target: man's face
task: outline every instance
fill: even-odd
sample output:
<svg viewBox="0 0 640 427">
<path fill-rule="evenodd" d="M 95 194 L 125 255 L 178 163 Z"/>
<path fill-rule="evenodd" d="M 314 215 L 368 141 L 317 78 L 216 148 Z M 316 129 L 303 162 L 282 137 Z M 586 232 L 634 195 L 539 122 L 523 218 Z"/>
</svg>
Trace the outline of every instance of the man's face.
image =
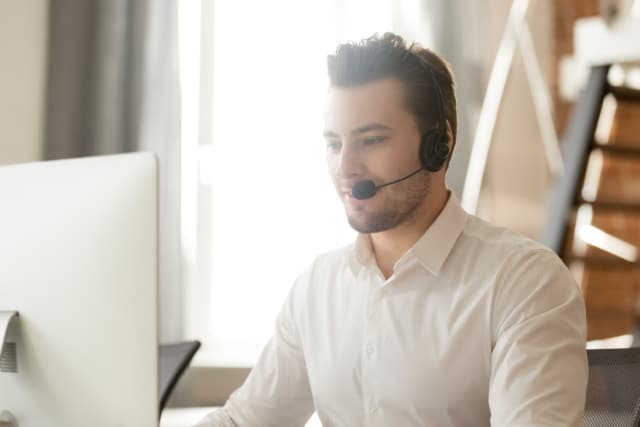
<svg viewBox="0 0 640 427">
<path fill-rule="evenodd" d="M 424 201 L 429 189 L 429 174 L 425 171 L 401 182 L 379 189 L 373 197 L 359 201 L 351 196 L 352 184 L 362 180 L 371 180 L 378 185 L 401 178 L 420 168 L 419 152 L 420 134 L 414 117 L 405 106 L 405 95 L 403 83 L 397 79 L 386 78 L 353 87 L 330 87 L 327 100 L 324 134 L 327 146 L 326 157 L 328 168 L 338 194 L 344 205 L 349 222 L 354 229 L 362 233 L 373 233 L 391 229 L 413 218 L 417 209 Z"/>
</svg>

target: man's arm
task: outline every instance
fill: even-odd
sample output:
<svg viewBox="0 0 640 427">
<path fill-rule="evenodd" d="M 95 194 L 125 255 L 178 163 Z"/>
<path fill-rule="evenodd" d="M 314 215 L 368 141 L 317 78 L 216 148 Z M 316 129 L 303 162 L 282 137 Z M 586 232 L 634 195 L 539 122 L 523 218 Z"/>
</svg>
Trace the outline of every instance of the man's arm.
<svg viewBox="0 0 640 427">
<path fill-rule="evenodd" d="M 194 427 L 259 427 L 267 426 L 298 427 L 303 426 L 312 414 L 314 409 L 301 342 L 294 317 L 294 300 L 296 300 L 296 284 L 277 318 L 275 335 L 269 342 L 243 385 L 230 396 L 224 407 L 209 415 Z"/>
<path fill-rule="evenodd" d="M 542 250 L 527 254 L 523 259 L 512 259 L 501 273 L 501 285 L 496 296 L 494 326 L 495 340 L 491 360 L 492 371 L 489 398 L 492 426 L 582 426 L 588 371 L 586 349 L 586 320 L 584 304 L 581 293 L 571 274 L 554 253 Z"/>
</svg>

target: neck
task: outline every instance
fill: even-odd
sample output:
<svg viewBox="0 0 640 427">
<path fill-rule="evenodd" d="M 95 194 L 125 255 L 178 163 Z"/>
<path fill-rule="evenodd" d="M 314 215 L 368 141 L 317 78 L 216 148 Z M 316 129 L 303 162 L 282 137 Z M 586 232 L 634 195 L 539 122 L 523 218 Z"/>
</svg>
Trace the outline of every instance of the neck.
<svg viewBox="0 0 640 427">
<path fill-rule="evenodd" d="M 448 199 L 449 193 L 443 185 L 439 190 L 431 193 L 418 208 L 412 218 L 405 222 L 389 230 L 377 233 L 370 234 L 372 248 L 376 259 L 377 264 L 386 280 L 393 274 L 394 264 L 422 237 L 438 216 L 444 207 Z"/>
</svg>

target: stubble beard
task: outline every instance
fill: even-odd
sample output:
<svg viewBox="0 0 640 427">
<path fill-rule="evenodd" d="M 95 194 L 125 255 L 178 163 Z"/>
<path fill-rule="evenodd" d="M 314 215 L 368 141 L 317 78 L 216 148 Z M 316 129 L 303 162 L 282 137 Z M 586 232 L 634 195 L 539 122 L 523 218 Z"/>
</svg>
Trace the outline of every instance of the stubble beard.
<svg viewBox="0 0 640 427">
<path fill-rule="evenodd" d="M 430 187 L 430 173 L 424 175 L 420 174 L 413 179 L 380 189 L 381 194 L 377 197 L 383 196 L 384 200 L 380 209 L 374 212 L 369 212 L 359 211 L 351 214 L 347 213 L 348 222 L 353 229 L 360 233 L 375 233 L 392 229 L 401 224 L 409 222 L 415 217 L 419 207 L 429 193 Z"/>
</svg>

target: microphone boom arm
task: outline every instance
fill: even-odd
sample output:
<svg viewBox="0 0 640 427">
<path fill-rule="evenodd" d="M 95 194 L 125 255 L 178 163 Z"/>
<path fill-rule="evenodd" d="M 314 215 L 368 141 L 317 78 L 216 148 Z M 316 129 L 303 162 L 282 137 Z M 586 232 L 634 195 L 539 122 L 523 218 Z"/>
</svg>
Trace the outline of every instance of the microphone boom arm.
<svg viewBox="0 0 640 427">
<path fill-rule="evenodd" d="M 403 177 L 390 182 L 389 182 L 376 186 L 376 190 L 384 187 L 390 185 L 394 184 L 409 178 L 415 175 L 424 169 L 425 168 L 421 167 L 420 168 L 413 172 Z"/>
</svg>

